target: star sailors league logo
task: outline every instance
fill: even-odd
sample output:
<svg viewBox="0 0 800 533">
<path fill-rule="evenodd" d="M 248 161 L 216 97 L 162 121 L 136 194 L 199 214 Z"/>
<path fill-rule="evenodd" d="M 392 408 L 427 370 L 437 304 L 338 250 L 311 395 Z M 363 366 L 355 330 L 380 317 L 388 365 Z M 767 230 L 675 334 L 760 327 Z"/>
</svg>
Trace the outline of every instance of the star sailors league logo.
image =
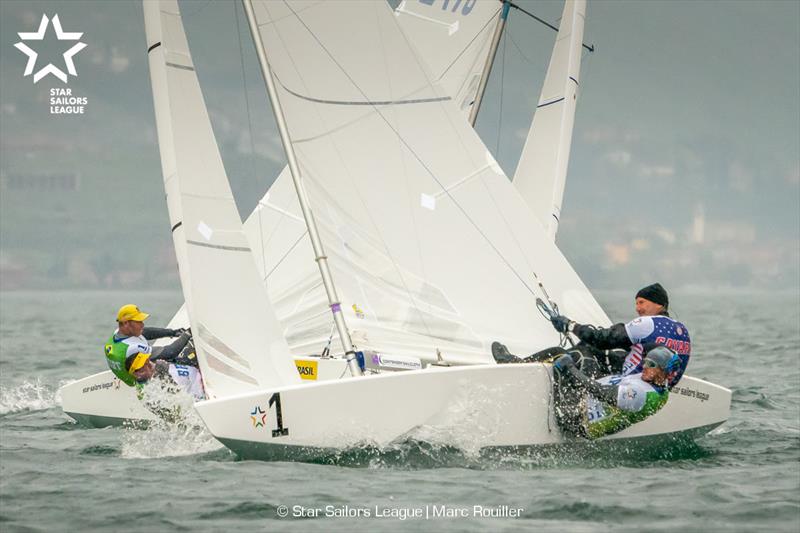
<svg viewBox="0 0 800 533">
<path fill-rule="evenodd" d="M 33 83 L 37 83 L 46 75 L 51 74 L 66 84 L 68 81 L 68 74 L 61 69 L 50 62 L 34 72 L 39 54 L 23 41 L 43 41 L 49 22 L 52 22 L 58 41 L 77 41 L 83 36 L 83 32 L 64 32 L 57 14 L 53 16 L 52 20 L 48 19 L 47 15 L 43 14 L 38 30 L 34 32 L 18 32 L 21 41 L 13 45 L 28 57 L 24 73 L 26 77 L 33 73 Z M 69 74 L 77 77 L 77 72 L 72 58 L 88 45 L 82 42 L 78 42 L 63 53 L 64 63 Z"/>
</svg>

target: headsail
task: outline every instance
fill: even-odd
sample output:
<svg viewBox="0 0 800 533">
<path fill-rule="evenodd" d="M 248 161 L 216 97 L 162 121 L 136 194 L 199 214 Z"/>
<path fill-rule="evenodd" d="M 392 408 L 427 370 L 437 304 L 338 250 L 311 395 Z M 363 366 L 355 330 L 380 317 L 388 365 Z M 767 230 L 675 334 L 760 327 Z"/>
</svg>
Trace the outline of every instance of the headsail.
<svg viewBox="0 0 800 533">
<path fill-rule="evenodd" d="M 207 394 L 212 398 L 299 382 L 299 377 L 288 355 L 288 348 L 256 269 L 222 163 L 189 52 L 177 0 L 145 1 L 144 9 L 151 77 L 162 166 L 170 218 L 183 289 L 198 357 Z"/>
<path fill-rule="evenodd" d="M 566 0 L 559 30 L 535 115 L 513 179 L 514 185 L 534 212 L 551 239 L 555 239 L 558 227 L 570 152 L 577 97 L 586 6 L 586 0 Z"/>
<path fill-rule="evenodd" d="M 490 361 L 489 344 L 498 337 L 524 349 L 548 346 L 559 340 L 550 325 L 536 312 L 535 297 L 545 296 L 539 284 L 575 319 L 607 324 L 607 318 L 575 273 L 546 235 L 463 116 L 416 56 L 388 6 L 381 2 L 255 2 L 255 13 L 305 183 L 355 342 L 361 347 L 434 358 L 438 348 L 450 362 Z M 287 338 L 295 350 L 319 348 L 331 329 L 322 291 L 289 182 L 281 188 L 280 178 L 254 216 L 261 216 L 265 247 L 254 252 L 263 256 L 270 295 L 279 315 L 285 318 Z"/>
</svg>

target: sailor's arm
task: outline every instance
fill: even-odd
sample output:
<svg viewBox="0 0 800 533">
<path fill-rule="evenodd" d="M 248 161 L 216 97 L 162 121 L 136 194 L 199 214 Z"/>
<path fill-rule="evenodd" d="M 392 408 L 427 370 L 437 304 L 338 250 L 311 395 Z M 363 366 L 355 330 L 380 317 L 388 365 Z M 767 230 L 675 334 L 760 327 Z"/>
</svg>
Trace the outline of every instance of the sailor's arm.
<svg viewBox="0 0 800 533">
<path fill-rule="evenodd" d="M 191 332 L 185 329 L 178 339 L 166 346 L 153 347 L 153 355 L 150 359 L 154 361 L 161 360 L 171 362 L 175 361 L 191 337 Z"/>
<path fill-rule="evenodd" d="M 598 349 L 605 350 L 620 348 L 627 349 L 634 344 L 627 328 L 623 323 L 615 324 L 608 328 L 597 328 L 593 326 L 579 324 L 571 320 L 565 316 L 559 315 L 550 319 L 556 330 L 562 333 L 571 332 L 582 341 Z"/>
<path fill-rule="evenodd" d="M 149 327 L 144 327 L 142 334 L 143 337 L 148 340 L 154 340 L 167 337 L 175 337 L 181 334 L 181 330 L 171 329 L 167 328 Z"/>
<path fill-rule="evenodd" d="M 595 347 L 602 350 L 616 349 L 617 348 L 627 349 L 631 347 L 633 343 L 628 335 L 624 324 L 621 323 L 615 324 L 608 328 L 597 328 L 593 326 L 579 324 L 575 323 L 571 329 L 572 333 L 582 341 Z"/>
</svg>

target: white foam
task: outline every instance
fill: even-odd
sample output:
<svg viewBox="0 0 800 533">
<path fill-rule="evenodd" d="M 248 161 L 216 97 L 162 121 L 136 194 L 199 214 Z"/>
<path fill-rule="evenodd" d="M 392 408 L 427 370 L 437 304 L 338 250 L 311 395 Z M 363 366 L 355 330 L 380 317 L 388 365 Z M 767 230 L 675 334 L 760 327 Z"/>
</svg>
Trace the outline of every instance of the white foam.
<svg viewBox="0 0 800 533">
<path fill-rule="evenodd" d="M 19 385 L 8 387 L 4 386 L 0 386 L 0 415 L 18 412 L 43 410 L 51 408 L 60 404 L 60 398 L 57 393 L 57 389 L 53 389 L 41 381 L 40 377 L 32 381 L 26 381 Z M 65 384 L 65 381 L 58 386 Z"/>
<path fill-rule="evenodd" d="M 194 399 L 184 391 L 176 392 L 163 384 L 162 380 L 152 380 L 144 389 L 144 399 L 150 409 L 167 410 L 178 414 L 172 420 L 161 418 L 154 422 L 144 431 L 127 427 L 123 429 L 121 443 L 121 457 L 131 459 L 138 459 L 183 456 L 213 451 L 223 447 L 205 428 L 203 423 L 193 406 Z"/>
</svg>

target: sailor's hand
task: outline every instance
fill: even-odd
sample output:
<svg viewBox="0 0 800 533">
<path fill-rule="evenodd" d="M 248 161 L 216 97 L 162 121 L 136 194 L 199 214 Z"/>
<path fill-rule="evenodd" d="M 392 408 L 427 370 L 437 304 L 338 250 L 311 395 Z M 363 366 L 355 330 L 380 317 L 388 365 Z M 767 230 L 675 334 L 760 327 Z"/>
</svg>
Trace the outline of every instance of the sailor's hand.
<svg viewBox="0 0 800 533">
<path fill-rule="evenodd" d="M 551 321 L 554 327 L 557 331 L 561 333 L 565 333 L 572 329 L 569 327 L 575 323 L 563 315 L 552 317 Z"/>
<path fill-rule="evenodd" d="M 576 365 L 575 364 L 572 358 L 569 354 L 564 354 L 557 359 L 553 364 L 554 369 L 558 370 L 562 370 L 568 367 Z"/>
</svg>

